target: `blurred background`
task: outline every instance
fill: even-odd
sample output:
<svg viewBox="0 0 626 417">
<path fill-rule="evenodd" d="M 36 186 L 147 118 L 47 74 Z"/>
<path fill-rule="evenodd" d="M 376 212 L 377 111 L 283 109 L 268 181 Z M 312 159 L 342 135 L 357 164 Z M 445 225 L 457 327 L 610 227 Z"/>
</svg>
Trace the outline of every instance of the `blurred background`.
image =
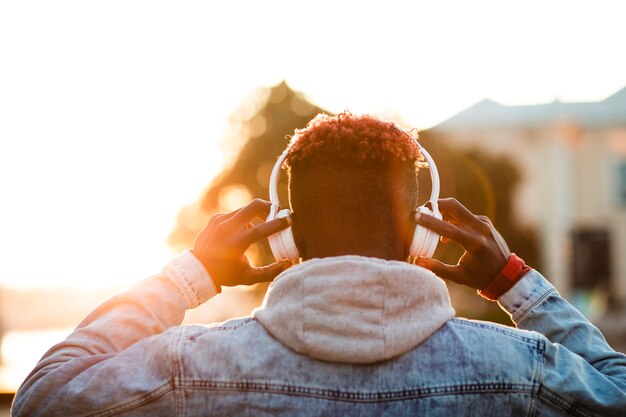
<svg viewBox="0 0 626 417">
<path fill-rule="evenodd" d="M 626 64 L 623 18 L 626 7 L 619 1 L 433 2 L 265 2 L 63 1 L 0 2 L 0 393 L 5 410 L 18 386 L 46 350 L 67 335 L 84 316 L 107 297 L 156 272 L 175 254 L 188 247 L 212 213 L 233 210 L 255 197 L 267 198 L 270 169 L 296 127 L 302 127 L 318 112 L 370 113 L 421 130 L 420 140 L 435 158 L 441 175 L 442 196 L 455 196 L 474 212 L 489 215 L 515 252 L 549 278 L 571 302 L 602 329 L 615 350 L 626 350 Z M 212 322 L 247 314 L 261 302 L 267 286 L 230 289 L 187 315 L 186 322 Z M 449 284 L 457 315 L 512 324 L 506 315 L 468 289 Z M 456 245 L 440 245 L 435 257 L 454 264 L 462 252 Z M 267 245 L 264 241 L 250 248 L 250 259 L 259 264 L 271 262 Z M 420 171 L 421 199 L 426 201 L 430 185 L 428 170 Z"/>
</svg>

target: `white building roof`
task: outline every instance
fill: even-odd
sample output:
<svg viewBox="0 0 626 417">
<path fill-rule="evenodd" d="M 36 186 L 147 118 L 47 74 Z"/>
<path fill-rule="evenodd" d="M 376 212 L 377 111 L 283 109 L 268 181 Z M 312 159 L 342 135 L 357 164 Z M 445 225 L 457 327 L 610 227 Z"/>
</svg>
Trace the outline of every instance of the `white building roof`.
<svg viewBox="0 0 626 417">
<path fill-rule="evenodd" d="M 483 100 L 450 118 L 436 126 L 432 129 L 444 131 L 464 129 L 477 129 L 501 127 L 518 127 L 529 128 L 543 126 L 556 122 L 566 122 L 570 121 L 584 127 L 605 127 L 626 126 L 626 87 L 602 101 L 596 102 L 574 103 L 565 103 L 558 101 L 546 104 L 515 106 L 507 106 L 488 99 Z"/>
</svg>

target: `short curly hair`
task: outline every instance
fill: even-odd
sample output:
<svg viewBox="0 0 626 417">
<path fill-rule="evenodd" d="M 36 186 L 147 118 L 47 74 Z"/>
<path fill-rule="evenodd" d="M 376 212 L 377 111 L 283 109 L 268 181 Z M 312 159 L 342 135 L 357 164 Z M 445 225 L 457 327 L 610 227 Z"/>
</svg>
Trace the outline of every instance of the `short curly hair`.
<svg viewBox="0 0 626 417">
<path fill-rule="evenodd" d="M 408 131 L 391 122 L 384 121 L 374 116 L 368 115 L 354 115 L 346 110 L 335 117 L 324 114 L 319 114 L 308 123 L 305 128 L 296 130 L 291 139 L 289 154 L 285 164 L 288 169 L 293 165 L 297 165 L 306 161 L 335 160 L 358 163 L 364 162 L 383 163 L 394 160 L 400 162 L 414 162 L 416 167 L 422 156 L 416 141 L 418 133 L 414 130 Z"/>
</svg>

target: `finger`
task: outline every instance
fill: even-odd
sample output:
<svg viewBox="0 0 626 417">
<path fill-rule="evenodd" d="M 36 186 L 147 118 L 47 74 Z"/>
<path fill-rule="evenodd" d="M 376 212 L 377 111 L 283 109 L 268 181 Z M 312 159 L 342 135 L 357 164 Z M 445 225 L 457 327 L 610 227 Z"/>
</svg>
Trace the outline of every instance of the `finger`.
<svg viewBox="0 0 626 417">
<path fill-rule="evenodd" d="M 289 261 L 281 261 L 266 266 L 258 267 L 252 267 L 247 275 L 246 279 L 246 283 L 250 285 L 263 282 L 270 282 L 277 276 L 285 270 L 292 266 L 292 263 Z"/>
<path fill-rule="evenodd" d="M 246 224 L 248 223 L 256 217 L 263 215 L 267 216 L 271 207 L 271 203 L 267 201 L 260 199 L 254 199 L 252 202 L 242 208 L 229 219 L 226 223 L 230 226 L 236 227 L 237 225 Z"/>
<path fill-rule="evenodd" d="M 243 242 L 249 245 L 260 240 L 289 227 L 290 223 L 289 218 L 278 218 L 268 222 L 262 223 L 246 231 L 242 236 Z"/>
<path fill-rule="evenodd" d="M 479 215 L 477 216 L 476 216 L 481 222 L 489 226 L 492 226 L 493 224 L 491 220 L 488 216 L 484 215 Z"/>
<path fill-rule="evenodd" d="M 458 243 L 467 250 L 473 248 L 476 240 L 473 234 L 447 221 L 441 220 L 429 215 L 422 213 L 417 213 L 415 218 L 417 223 L 434 231 L 442 236 Z"/>
<path fill-rule="evenodd" d="M 464 228 L 463 223 L 462 223 L 457 219 L 453 217 L 449 216 L 447 217 L 449 218 L 444 218 L 445 221 L 447 221 L 460 228 Z"/>
<path fill-rule="evenodd" d="M 242 208 L 240 208 L 233 211 L 226 213 L 216 213 L 212 215 L 207 224 L 207 226 L 215 225 L 217 223 L 222 223 L 226 221 L 239 212 Z"/>
<path fill-rule="evenodd" d="M 419 266 L 423 267 L 431 271 L 440 277 L 451 281 L 458 282 L 463 281 L 462 271 L 460 267 L 451 265 L 445 264 L 435 259 L 429 258 L 417 258 L 414 263 Z"/>
<path fill-rule="evenodd" d="M 457 200 L 453 198 L 446 198 L 438 200 L 439 208 L 444 218 L 451 217 L 459 222 L 464 225 L 474 225 L 477 220 L 476 216 Z"/>
</svg>

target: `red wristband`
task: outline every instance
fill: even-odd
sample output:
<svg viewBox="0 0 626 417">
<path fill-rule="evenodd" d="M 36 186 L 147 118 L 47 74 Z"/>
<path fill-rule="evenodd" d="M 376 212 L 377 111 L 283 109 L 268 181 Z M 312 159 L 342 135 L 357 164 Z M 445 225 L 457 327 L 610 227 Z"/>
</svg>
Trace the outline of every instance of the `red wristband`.
<svg viewBox="0 0 626 417">
<path fill-rule="evenodd" d="M 479 295 L 489 300 L 494 301 L 496 300 L 510 289 L 532 269 L 527 266 L 521 258 L 512 253 L 507 262 L 493 280 L 484 288 L 478 291 Z"/>
</svg>

